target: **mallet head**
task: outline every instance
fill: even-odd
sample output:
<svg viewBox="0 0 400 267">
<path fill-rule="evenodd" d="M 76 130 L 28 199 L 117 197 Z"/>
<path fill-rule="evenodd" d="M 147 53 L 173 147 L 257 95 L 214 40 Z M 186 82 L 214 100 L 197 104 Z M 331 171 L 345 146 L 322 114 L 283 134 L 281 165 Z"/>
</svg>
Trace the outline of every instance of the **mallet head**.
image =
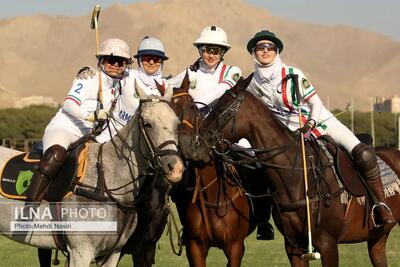
<svg viewBox="0 0 400 267">
<path fill-rule="evenodd" d="M 99 16 L 101 7 L 100 5 L 96 5 L 93 10 L 91 21 L 90 27 L 91 29 L 95 29 L 97 25 L 96 24 L 98 23 L 94 22 L 97 20 L 98 21 Z"/>
<path fill-rule="evenodd" d="M 310 261 L 311 260 L 318 260 L 322 257 L 321 256 L 319 252 L 310 252 L 305 254 L 304 255 L 303 253 L 302 258 Z"/>
</svg>

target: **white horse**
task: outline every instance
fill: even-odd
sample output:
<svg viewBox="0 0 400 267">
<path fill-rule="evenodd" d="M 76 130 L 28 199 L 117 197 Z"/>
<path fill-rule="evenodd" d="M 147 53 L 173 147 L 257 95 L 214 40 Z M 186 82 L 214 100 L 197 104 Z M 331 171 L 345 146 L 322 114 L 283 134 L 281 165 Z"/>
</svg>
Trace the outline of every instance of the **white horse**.
<svg viewBox="0 0 400 267">
<path fill-rule="evenodd" d="M 162 177 L 156 179 L 165 179 L 170 183 L 179 182 L 183 171 L 183 165 L 177 151 L 177 126 L 179 121 L 174 112 L 165 100 L 150 98 L 142 99 L 133 119 L 110 141 L 103 145 L 96 143 L 90 143 L 86 170 L 83 182 L 93 187 L 97 185 L 99 176 L 97 166 L 99 161 L 103 163 L 105 191 L 104 196 L 117 205 L 108 209 L 114 218 L 118 220 L 116 233 L 92 235 L 82 232 L 71 234 L 66 233 L 66 245 L 69 256 L 69 266 L 89 266 L 93 259 L 100 266 L 116 266 L 119 258 L 119 250 L 136 228 L 137 218 L 134 208 L 135 199 L 138 197 L 141 184 L 146 180 L 144 175 L 149 173 L 149 167 L 153 173 L 160 173 L 154 177 Z M 8 232 L 10 228 L 10 221 L 13 221 L 10 205 L 0 203 L 0 231 L 8 238 L 37 247 L 46 248 L 57 248 L 56 244 L 51 233 L 42 234 L 32 231 L 22 235 Z M 0 146 L 0 169 L 7 160 L 21 152 Z M 81 196 L 73 195 L 62 201 L 61 204 L 75 205 L 70 202 L 97 202 Z M 49 206 L 47 202 L 41 204 L 40 208 Z M 1 195 L 1 202 L 8 202 Z"/>
</svg>

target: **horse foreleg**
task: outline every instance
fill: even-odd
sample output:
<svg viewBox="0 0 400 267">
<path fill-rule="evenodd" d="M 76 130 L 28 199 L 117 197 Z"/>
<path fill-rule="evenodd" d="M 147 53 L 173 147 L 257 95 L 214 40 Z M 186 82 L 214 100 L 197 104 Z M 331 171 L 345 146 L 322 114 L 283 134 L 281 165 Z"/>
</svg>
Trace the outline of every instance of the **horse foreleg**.
<svg viewBox="0 0 400 267">
<path fill-rule="evenodd" d="M 309 267 L 309 262 L 305 260 L 301 257 L 304 252 L 304 251 L 297 249 L 289 244 L 288 243 L 285 239 L 285 248 L 287 255 L 287 256 L 292 267 Z"/>
<path fill-rule="evenodd" d="M 227 257 L 228 261 L 227 267 L 237 267 L 241 266 L 241 263 L 243 255 L 245 250 L 244 241 L 242 240 L 240 241 L 234 242 L 224 249 L 225 256 Z"/>
<path fill-rule="evenodd" d="M 155 262 L 156 244 L 152 245 L 154 246 L 145 247 L 147 248 L 143 251 L 133 256 L 133 260 L 134 264 L 135 267 L 151 267 Z"/>
<path fill-rule="evenodd" d="M 37 253 L 38 251 L 38 255 L 40 267 L 51 267 L 51 261 L 52 251 L 53 250 L 49 249 L 38 248 Z"/>
<path fill-rule="evenodd" d="M 106 261 L 102 262 L 97 262 L 97 266 L 108 267 L 116 267 L 118 263 L 120 256 L 120 252 L 117 252 L 113 253 L 108 257 Z"/>
<path fill-rule="evenodd" d="M 206 265 L 206 259 L 208 252 L 209 247 L 205 245 L 202 246 L 201 242 L 197 242 L 196 240 L 188 240 L 188 242 L 186 248 L 186 252 L 189 263 L 191 267 L 205 267 Z"/>
<path fill-rule="evenodd" d="M 327 267 L 338 267 L 339 265 L 339 258 L 338 241 L 334 238 L 329 235 L 330 234 L 325 233 L 315 240 L 315 246 L 320 253 L 321 255 L 321 260 L 322 266 Z"/>
<path fill-rule="evenodd" d="M 68 267 L 89 267 L 92 260 L 94 258 L 93 251 L 90 250 L 86 250 L 81 247 L 79 248 L 81 249 L 77 248 L 69 250 L 69 255 L 70 255 L 68 263 Z"/>
<path fill-rule="evenodd" d="M 388 236 L 388 234 L 383 234 L 382 236 L 375 238 L 373 238 L 367 241 L 368 245 L 368 249 L 370 260 L 374 267 L 385 267 L 389 265 L 387 265 L 386 248 L 386 244 Z"/>
</svg>

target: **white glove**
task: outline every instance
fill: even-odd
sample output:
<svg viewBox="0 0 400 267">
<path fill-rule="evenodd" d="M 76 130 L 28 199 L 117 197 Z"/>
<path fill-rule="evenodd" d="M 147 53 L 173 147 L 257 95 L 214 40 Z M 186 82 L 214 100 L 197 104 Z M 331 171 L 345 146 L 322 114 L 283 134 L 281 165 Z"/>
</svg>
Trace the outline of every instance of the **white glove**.
<svg viewBox="0 0 400 267">
<path fill-rule="evenodd" d="M 89 66 L 84 66 L 86 67 L 81 68 L 76 75 L 77 80 L 78 79 L 85 80 L 92 78 L 97 74 L 97 70 Z"/>
<path fill-rule="evenodd" d="M 103 122 L 107 120 L 108 118 L 108 112 L 106 110 L 102 109 L 99 109 L 94 112 L 89 114 L 86 118 L 87 121 L 94 122 L 98 121 L 99 122 Z"/>
</svg>

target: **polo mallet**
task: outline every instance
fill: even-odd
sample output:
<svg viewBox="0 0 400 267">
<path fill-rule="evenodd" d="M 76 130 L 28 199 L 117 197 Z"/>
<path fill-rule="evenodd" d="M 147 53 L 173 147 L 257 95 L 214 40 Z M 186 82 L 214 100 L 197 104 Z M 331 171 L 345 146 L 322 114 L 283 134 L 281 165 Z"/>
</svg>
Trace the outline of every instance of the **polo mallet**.
<svg viewBox="0 0 400 267">
<path fill-rule="evenodd" d="M 91 29 L 95 29 L 96 43 L 96 55 L 100 54 L 99 53 L 99 40 L 98 21 L 100 13 L 101 6 L 99 5 L 95 5 L 95 7 L 94 7 L 91 19 L 90 27 Z M 98 100 L 100 104 L 100 109 L 104 108 L 103 107 L 102 88 L 102 83 L 101 70 L 99 70 L 99 74 L 98 78 L 99 82 L 98 99 Z"/>
<path fill-rule="evenodd" d="M 308 234 L 308 253 L 302 255 L 302 258 L 308 260 L 317 260 L 321 258 L 320 252 L 313 252 L 312 240 L 311 225 L 310 204 L 308 194 L 307 195 L 308 189 L 308 183 L 307 168 L 305 148 L 304 139 L 304 135 L 301 131 L 300 134 L 302 154 L 303 169 L 305 193 L 306 205 L 307 220 Z M 299 90 L 300 90 L 298 82 L 298 75 L 293 75 L 293 80 L 297 96 L 298 106 L 298 113 L 300 128 L 303 127 L 302 119 L 302 115 L 300 101 L 300 94 Z"/>
<path fill-rule="evenodd" d="M 321 124 L 334 117 L 337 117 L 349 111 L 352 107 L 351 105 L 347 105 L 345 109 L 342 111 L 335 114 L 332 115 L 334 116 L 331 116 L 321 121 L 319 121 L 319 124 Z"/>
</svg>

